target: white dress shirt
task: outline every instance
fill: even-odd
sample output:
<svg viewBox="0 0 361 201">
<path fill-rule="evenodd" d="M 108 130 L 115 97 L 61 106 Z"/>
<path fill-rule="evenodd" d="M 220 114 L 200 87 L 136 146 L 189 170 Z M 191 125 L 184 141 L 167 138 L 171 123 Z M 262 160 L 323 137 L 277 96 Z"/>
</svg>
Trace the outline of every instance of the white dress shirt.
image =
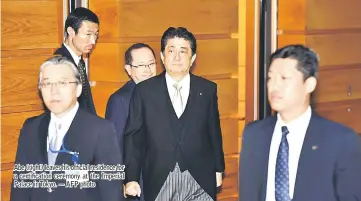
<svg viewBox="0 0 361 201">
<path fill-rule="evenodd" d="M 178 85 L 182 86 L 181 90 L 180 91 L 182 99 L 183 105 L 182 111 L 184 111 L 185 108 L 187 104 L 188 96 L 189 98 L 190 86 L 190 76 L 188 73 L 183 79 L 179 81 L 178 84 Z M 167 87 L 171 101 L 172 100 L 176 92 L 176 90 L 173 85 L 176 83 L 177 83 L 176 81 L 172 79 L 168 73 L 166 73 L 165 76 Z"/>
<path fill-rule="evenodd" d="M 298 164 L 302 147 L 306 133 L 310 120 L 312 112 L 310 106 L 301 116 L 287 124 L 284 122 L 279 114 L 277 116 L 277 121 L 272 138 L 270 147 L 268 169 L 267 185 L 266 196 L 266 201 L 275 201 L 275 176 L 277 156 L 279 147 L 281 142 L 282 134 L 281 130 L 282 126 L 287 126 L 289 133 L 287 136 L 287 140 L 289 145 L 289 192 L 291 200 L 293 196 L 296 179 Z"/>
<path fill-rule="evenodd" d="M 49 151 L 49 144 L 52 138 L 56 136 L 54 135 L 58 135 L 60 143 L 57 143 L 56 148 L 57 149 L 52 151 L 56 151 L 60 150 L 62 143 L 64 137 L 69 129 L 70 126 L 77 112 L 79 107 L 79 103 L 77 101 L 75 105 L 65 116 L 64 116 L 61 118 L 56 117 L 52 112 L 51 114 L 51 118 L 48 129 L 47 146 L 47 151 Z M 61 125 L 60 129 L 55 125 Z"/>
<path fill-rule="evenodd" d="M 78 66 L 81 59 L 81 56 L 78 56 L 67 44 L 63 43 L 64 45 L 70 53 L 73 59 L 77 66 Z M 87 61 L 86 63 L 85 61 L 85 68 L 87 75 L 89 74 L 88 71 Z"/>
</svg>

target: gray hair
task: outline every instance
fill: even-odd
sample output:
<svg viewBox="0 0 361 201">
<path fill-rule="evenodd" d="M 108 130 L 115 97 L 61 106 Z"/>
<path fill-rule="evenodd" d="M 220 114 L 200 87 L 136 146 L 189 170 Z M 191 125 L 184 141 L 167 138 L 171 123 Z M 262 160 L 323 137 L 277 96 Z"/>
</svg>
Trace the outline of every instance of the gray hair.
<svg viewBox="0 0 361 201">
<path fill-rule="evenodd" d="M 78 84 L 81 84 L 82 82 L 80 74 L 78 69 L 68 58 L 61 56 L 53 56 L 45 61 L 40 67 L 40 70 L 38 84 L 39 90 L 42 78 L 42 73 L 44 68 L 50 65 L 58 65 L 62 64 L 66 65 L 72 69 L 73 73 L 74 76 Z"/>
</svg>

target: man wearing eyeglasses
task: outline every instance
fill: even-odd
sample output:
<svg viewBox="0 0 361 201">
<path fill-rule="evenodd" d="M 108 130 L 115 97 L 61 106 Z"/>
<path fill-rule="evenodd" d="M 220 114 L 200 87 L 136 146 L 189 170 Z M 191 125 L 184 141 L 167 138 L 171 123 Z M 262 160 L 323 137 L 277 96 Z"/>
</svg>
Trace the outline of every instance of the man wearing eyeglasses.
<svg viewBox="0 0 361 201">
<path fill-rule="evenodd" d="M 112 123 L 108 121 L 91 114 L 79 107 L 77 99 L 80 95 L 82 90 L 81 79 L 79 72 L 73 63 L 64 57 L 56 56 L 48 60 L 40 66 L 39 83 L 39 89 L 44 103 L 49 110 L 39 116 L 33 117 L 26 120 L 21 130 L 19 137 L 15 163 L 15 168 L 19 165 L 38 164 L 46 165 L 49 167 L 60 167 L 64 164 L 71 166 L 75 164 L 96 165 L 102 164 L 115 166 L 122 163 L 122 155 L 117 142 L 116 132 Z M 59 174 L 76 175 L 77 173 L 68 171 L 58 170 L 51 172 L 54 179 L 46 180 L 49 182 L 55 182 L 59 187 L 48 187 L 40 185 L 41 179 L 35 181 L 38 182 L 38 188 L 21 188 L 21 182 L 35 182 L 32 180 L 22 180 L 19 176 L 23 173 L 33 172 L 30 168 L 27 172 L 14 170 L 14 174 L 10 201 L 41 200 L 63 201 L 66 200 L 89 201 L 120 201 L 122 196 L 122 184 L 121 180 L 114 180 L 110 181 L 90 178 L 87 170 L 83 171 L 81 175 L 88 175 L 87 179 L 83 176 L 75 181 L 87 181 L 90 185 L 86 188 L 80 189 L 80 186 L 69 186 L 68 180 L 56 179 L 54 174 Z M 37 175 L 48 172 L 44 172 L 40 169 Z"/>
<path fill-rule="evenodd" d="M 123 150 L 123 134 L 127 119 L 129 110 L 129 105 L 134 86 L 139 83 L 143 81 L 156 75 L 156 61 L 155 54 L 153 50 L 149 45 L 142 43 L 136 43 L 131 46 L 126 50 L 125 55 L 125 69 L 131 79 L 123 86 L 110 96 L 107 105 L 106 111 L 105 118 L 113 122 L 116 128 L 117 134 L 119 138 L 119 144 L 121 149 Z M 139 198 L 134 198 L 135 200 L 139 200 L 143 201 L 144 199 L 143 195 Z"/>
</svg>

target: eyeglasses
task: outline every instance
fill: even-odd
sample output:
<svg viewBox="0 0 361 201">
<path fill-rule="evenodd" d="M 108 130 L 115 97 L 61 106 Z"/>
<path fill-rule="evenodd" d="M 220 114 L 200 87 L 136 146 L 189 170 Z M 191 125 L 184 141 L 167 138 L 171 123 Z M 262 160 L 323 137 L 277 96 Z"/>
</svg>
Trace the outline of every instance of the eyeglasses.
<svg viewBox="0 0 361 201">
<path fill-rule="evenodd" d="M 66 87 L 68 84 L 79 83 L 76 81 L 71 82 L 69 81 L 59 81 L 57 82 L 43 82 L 39 84 L 39 87 L 42 88 L 49 88 L 53 86 L 56 86 L 62 88 Z"/>
<path fill-rule="evenodd" d="M 135 68 L 147 68 L 154 67 L 156 63 L 154 62 L 146 65 L 138 65 L 136 66 L 131 64 L 129 65 Z"/>
</svg>

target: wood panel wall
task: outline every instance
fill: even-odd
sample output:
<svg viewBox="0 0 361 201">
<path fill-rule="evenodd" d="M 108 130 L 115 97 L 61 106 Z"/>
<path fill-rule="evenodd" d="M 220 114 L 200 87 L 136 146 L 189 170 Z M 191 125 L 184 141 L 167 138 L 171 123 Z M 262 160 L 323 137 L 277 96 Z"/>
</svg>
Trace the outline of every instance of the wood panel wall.
<svg viewBox="0 0 361 201">
<path fill-rule="evenodd" d="M 63 0 L 2 0 L 1 3 L 1 39 L 1 99 L 1 196 L 1 200 L 8 201 L 9 199 L 13 165 L 16 152 L 19 131 L 25 119 L 42 113 L 43 109 L 41 101 L 38 95 L 37 85 L 39 68 L 43 61 L 51 55 L 57 47 L 61 44 L 63 32 Z"/>
<path fill-rule="evenodd" d="M 288 44 L 299 43 L 307 45 L 316 51 L 320 58 L 320 64 L 318 84 L 317 88 L 314 94 L 314 107 L 318 113 L 330 119 L 344 124 L 353 128 L 356 132 L 361 133 L 361 31 L 361 0 L 333 0 L 332 2 L 325 0 L 296 0 L 292 1 L 282 0 L 278 0 L 279 7 L 278 10 L 278 46 L 280 47 Z"/>
<path fill-rule="evenodd" d="M 197 0 L 144 0 L 138 1 L 120 0 L 90 0 L 89 5 L 90 9 L 97 13 L 100 18 L 100 37 L 95 50 L 90 58 L 90 80 L 96 81 L 96 85 L 92 90 L 97 111 L 103 117 L 107 101 L 110 95 L 127 81 L 128 77 L 124 70 L 124 51 L 135 42 L 144 42 L 148 44 L 155 50 L 157 57 L 159 74 L 163 69 L 159 60 L 160 46 L 160 39 L 164 31 L 170 26 L 184 26 L 196 35 L 198 45 L 196 64 L 193 73 L 215 81 L 218 85 L 219 106 L 226 163 L 225 177 L 222 190 L 217 200 L 238 201 L 238 158 L 240 147 L 241 133 L 245 124 L 246 106 L 250 104 L 253 109 L 253 102 L 246 102 L 246 28 L 248 20 L 246 22 L 246 1 L 232 0 L 228 1 L 220 0 L 205 1 Z M 248 92 L 253 98 L 253 83 Z M 254 23 L 252 14 L 249 23 Z M 254 47 L 249 43 L 249 47 Z"/>
</svg>

